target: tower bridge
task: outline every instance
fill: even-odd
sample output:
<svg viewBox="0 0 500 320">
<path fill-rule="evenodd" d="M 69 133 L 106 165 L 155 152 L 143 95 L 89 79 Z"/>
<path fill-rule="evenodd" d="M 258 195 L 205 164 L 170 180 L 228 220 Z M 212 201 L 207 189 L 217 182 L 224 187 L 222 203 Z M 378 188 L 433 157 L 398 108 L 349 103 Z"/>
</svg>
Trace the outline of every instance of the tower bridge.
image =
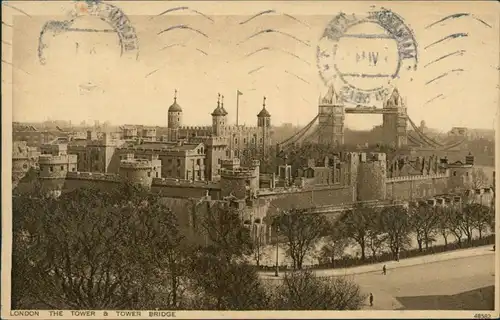
<svg viewBox="0 0 500 320">
<path fill-rule="evenodd" d="M 338 146 L 345 144 L 344 133 L 345 114 L 381 114 L 383 118 L 382 133 L 383 131 L 383 139 L 382 144 L 388 145 L 398 149 L 408 146 L 420 149 L 433 150 L 448 150 L 458 146 L 466 140 L 465 132 L 451 139 L 447 142 L 443 143 L 429 137 L 422 132 L 409 117 L 407 113 L 407 106 L 397 89 L 394 90 L 387 100 L 383 103 L 383 108 L 379 108 L 367 106 L 345 107 L 332 85 L 324 97 L 319 99 L 318 108 L 318 114 L 303 128 L 293 135 L 277 144 L 278 151 L 285 151 L 294 146 L 299 145 L 304 142 L 316 142 L 323 145 Z M 412 129 L 407 128 L 409 123 Z"/>
</svg>

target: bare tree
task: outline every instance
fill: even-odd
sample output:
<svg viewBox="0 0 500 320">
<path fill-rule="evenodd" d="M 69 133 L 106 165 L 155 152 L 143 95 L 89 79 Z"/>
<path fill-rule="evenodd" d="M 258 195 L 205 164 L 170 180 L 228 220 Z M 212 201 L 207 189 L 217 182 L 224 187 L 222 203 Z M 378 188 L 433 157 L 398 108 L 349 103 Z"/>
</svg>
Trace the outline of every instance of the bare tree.
<svg viewBox="0 0 500 320">
<path fill-rule="evenodd" d="M 479 168 L 474 168 L 471 173 L 471 187 L 474 189 L 484 188 L 488 186 L 489 186 L 489 180 L 486 174 L 483 169 Z"/>
<path fill-rule="evenodd" d="M 233 208 L 221 205 L 217 205 L 212 207 L 205 216 L 202 222 L 202 227 L 207 235 L 210 242 L 208 246 L 217 251 L 229 260 L 235 257 L 239 257 L 243 255 L 252 253 L 252 241 L 250 231 L 247 227 L 245 227 L 238 211 Z"/>
<path fill-rule="evenodd" d="M 453 210 L 449 207 L 439 208 L 440 207 L 436 208 L 436 214 L 438 218 L 437 225 L 437 232 L 443 236 L 445 248 L 448 244 L 448 236 L 450 232 L 451 214 L 451 210 Z"/>
<path fill-rule="evenodd" d="M 428 249 L 428 243 L 432 240 L 438 226 L 439 218 L 436 212 L 435 208 L 427 204 L 421 204 L 417 206 L 413 205 L 409 206 L 409 220 L 411 229 L 416 236 L 417 241 L 419 249 L 419 251 L 423 251 L 423 243 L 425 243 L 425 248 Z"/>
<path fill-rule="evenodd" d="M 360 246 L 361 252 L 361 259 L 364 260 L 366 259 L 366 252 L 367 240 L 369 233 L 370 228 L 373 226 L 374 210 L 358 204 L 351 210 L 347 210 L 343 215 L 339 221 L 337 226 L 343 230 L 345 236 L 350 238 L 354 241 Z"/>
<path fill-rule="evenodd" d="M 311 214 L 306 210 L 294 209 L 289 212 L 280 215 L 275 218 L 275 222 L 278 227 L 279 233 L 286 237 L 286 242 L 288 249 L 288 253 L 293 261 L 294 269 L 302 269 L 304 258 L 311 253 L 318 240 L 328 232 L 328 221 L 323 215 Z"/>
<path fill-rule="evenodd" d="M 381 252 L 385 247 L 385 244 L 387 240 L 385 235 L 384 235 L 382 231 L 384 229 L 377 223 L 375 221 L 368 231 L 367 236 L 367 243 L 369 250 L 370 248 L 372 258 L 375 259 Z"/>
<path fill-rule="evenodd" d="M 251 310 L 266 309 L 268 306 L 268 298 L 261 282 L 258 277 L 254 267 L 242 262 L 230 261 L 209 247 L 199 249 L 192 258 L 191 266 L 194 291 L 191 308 L 205 310 Z"/>
<path fill-rule="evenodd" d="M 174 281 L 181 275 L 174 268 L 180 266 L 172 259 L 179 243 L 176 233 L 175 218 L 170 210 L 156 202 L 154 198 L 139 190 L 135 190 L 129 186 L 107 192 L 90 189 L 79 189 L 62 195 L 59 199 L 20 197 L 14 203 L 13 213 L 22 216 L 14 225 L 15 242 L 14 247 L 16 266 L 24 264 L 23 275 L 31 281 L 30 304 L 57 309 L 134 309 L 152 306 L 152 302 L 173 307 L 177 304 L 175 295 L 179 290 Z M 171 297 L 163 302 L 151 298 L 164 294 Z M 26 293 L 13 290 L 12 296 L 19 297 Z M 166 274 L 168 281 L 158 281 L 159 275 L 164 279 Z M 13 269 L 14 278 L 18 279 L 17 271 Z"/>
<path fill-rule="evenodd" d="M 349 246 L 350 242 L 348 238 L 344 237 L 340 230 L 336 228 L 331 228 L 329 236 L 322 238 L 327 241 L 321 248 L 318 254 L 318 260 L 327 261 L 334 267 L 335 259 L 340 259 L 344 255 L 345 249 Z"/>
<path fill-rule="evenodd" d="M 409 245 L 411 241 L 409 236 L 410 232 L 410 225 L 409 216 L 406 208 L 402 206 L 391 206 L 383 209 L 381 213 L 381 224 L 383 227 L 383 231 L 387 234 L 386 241 L 395 259 L 399 259 L 399 255 L 400 251 Z"/>
<path fill-rule="evenodd" d="M 469 244 L 472 240 L 472 235 L 474 228 L 474 217 L 469 211 L 469 206 L 465 204 L 464 208 L 455 208 L 450 211 L 450 222 L 449 226 L 450 230 L 454 235 L 456 239 L 459 246 L 463 245 L 462 244 L 462 237 L 465 235 Z"/>
<path fill-rule="evenodd" d="M 366 297 L 362 294 L 358 285 L 344 278 L 334 277 L 329 277 L 321 278 L 316 276 L 310 271 L 303 270 L 286 273 L 283 280 L 283 284 L 278 287 L 272 301 L 273 309 L 280 310 L 356 310 L 360 309 L 364 302 Z"/>
<path fill-rule="evenodd" d="M 481 204 L 474 203 L 464 206 L 464 215 L 468 216 L 472 221 L 470 227 L 467 223 L 467 230 L 471 229 L 470 235 L 472 238 L 472 230 L 474 229 L 478 230 L 480 240 L 482 237 L 482 233 L 487 230 L 491 220 L 492 220 L 490 208 L 487 207 Z M 466 233 L 467 235 L 470 233 Z"/>
</svg>

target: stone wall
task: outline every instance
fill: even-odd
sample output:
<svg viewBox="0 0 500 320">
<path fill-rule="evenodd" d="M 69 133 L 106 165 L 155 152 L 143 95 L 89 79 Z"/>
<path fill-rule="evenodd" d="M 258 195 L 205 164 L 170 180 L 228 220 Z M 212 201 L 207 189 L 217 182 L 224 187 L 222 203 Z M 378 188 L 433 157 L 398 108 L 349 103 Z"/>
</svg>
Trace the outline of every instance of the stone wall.
<svg viewBox="0 0 500 320">
<path fill-rule="evenodd" d="M 396 200 L 410 200 L 448 193 L 448 186 L 449 178 L 445 175 L 437 175 L 435 176 L 420 176 L 388 179 L 386 183 L 386 189 L 387 199 Z"/>
<path fill-rule="evenodd" d="M 266 207 L 266 209 L 268 214 L 276 214 L 281 209 L 285 210 L 295 208 L 308 208 L 328 205 L 352 203 L 353 201 L 353 189 L 349 186 L 340 186 L 338 187 L 330 186 L 324 188 L 298 189 L 288 192 L 284 191 L 270 190 L 267 192 L 261 191 L 257 200 L 257 207 Z"/>
</svg>

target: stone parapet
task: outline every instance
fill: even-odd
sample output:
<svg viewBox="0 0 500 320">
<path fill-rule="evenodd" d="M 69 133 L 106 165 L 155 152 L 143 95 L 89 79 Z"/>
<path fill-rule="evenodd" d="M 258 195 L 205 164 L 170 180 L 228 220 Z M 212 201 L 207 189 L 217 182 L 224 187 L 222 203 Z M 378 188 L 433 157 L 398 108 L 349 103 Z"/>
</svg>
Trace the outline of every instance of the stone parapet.
<svg viewBox="0 0 500 320">
<path fill-rule="evenodd" d="M 305 192 L 312 192 L 317 191 L 330 190 L 345 189 L 347 186 L 338 185 L 318 186 L 310 185 L 302 188 L 298 187 L 291 187 L 263 188 L 258 189 L 257 194 L 259 196 L 277 195 L 284 194 L 289 194 Z"/>
<path fill-rule="evenodd" d="M 183 180 L 171 178 L 154 178 L 152 181 L 153 186 L 161 186 L 184 187 L 202 188 L 211 189 L 220 189 L 220 184 L 208 181 L 201 181 Z"/>
<path fill-rule="evenodd" d="M 424 175 L 407 176 L 387 178 L 386 182 L 388 183 L 390 182 L 409 181 L 424 180 L 433 179 L 448 178 L 449 174 L 448 173 L 444 174 Z"/>
<path fill-rule="evenodd" d="M 55 165 L 59 164 L 76 163 L 77 161 L 77 155 L 73 155 L 69 154 L 71 155 L 56 155 L 58 156 L 52 155 L 40 155 L 39 158 L 39 164 L 44 165 Z"/>
<path fill-rule="evenodd" d="M 66 179 L 78 180 L 87 180 L 102 181 L 123 182 L 123 180 L 119 175 L 115 174 L 98 173 L 86 172 L 67 172 L 66 177 Z"/>
<path fill-rule="evenodd" d="M 135 160 L 122 160 L 120 163 L 120 168 L 133 169 L 148 169 L 152 167 L 151 161 L 147 160 L 137 159 L 133 159 Z"/>
<path fill-rule="evenodd" d="M 235 168 L 231 170 L 225 169 L 221 169 L 221 177 L 223 178 L 244 179 L 253 178 L 257 177 L 256 171 L 252 169 L 242 168 Z"/>
</svg>

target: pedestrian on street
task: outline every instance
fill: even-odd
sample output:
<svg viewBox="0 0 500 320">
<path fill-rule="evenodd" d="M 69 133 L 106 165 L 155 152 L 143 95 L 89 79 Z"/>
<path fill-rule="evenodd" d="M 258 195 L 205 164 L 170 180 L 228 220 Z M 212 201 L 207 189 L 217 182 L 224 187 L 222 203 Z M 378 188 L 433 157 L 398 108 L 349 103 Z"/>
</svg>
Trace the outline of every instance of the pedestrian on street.
<svg viewBox="0 0 500 320">
<path fill-rule="evenodd" d="M 382 269 L 383 269 L 383 275 L 386 275 L 386 265 L 384 265 Z"/>
<path fill-rule="evenodd" d="M 373 296 L 371 292 L 369 298 L 370 306 L 373 306 Z"/>
</svg>

